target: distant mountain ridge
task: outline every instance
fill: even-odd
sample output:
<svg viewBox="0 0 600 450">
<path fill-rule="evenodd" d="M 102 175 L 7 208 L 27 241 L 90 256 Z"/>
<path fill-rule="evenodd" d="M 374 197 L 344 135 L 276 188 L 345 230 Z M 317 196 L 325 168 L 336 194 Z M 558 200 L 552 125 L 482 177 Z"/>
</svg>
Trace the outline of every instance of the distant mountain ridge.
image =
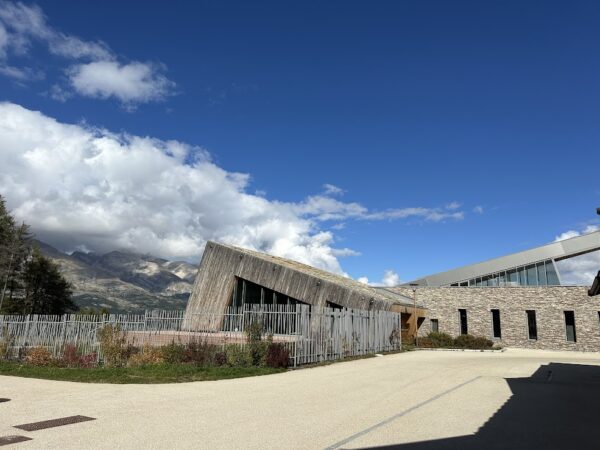
<svg viewBox="0 0 600 450">
<path fill-rule="evenodd" d="M 147 309 L 184 309 L 187 303 L 197 271 L 197 267 L 184 261 L 170 261 L 150 255 L 124 251 L 113 251 L 105 254 L 89 253 L 77 251 L 69 255 L 41 241 L 36 241 L 42 253 L 57 263 L 66 279 L 73 285 L 74 301 L 81 307 L 107 308 L 112 312 L 142 312 Z"/>
</svg>

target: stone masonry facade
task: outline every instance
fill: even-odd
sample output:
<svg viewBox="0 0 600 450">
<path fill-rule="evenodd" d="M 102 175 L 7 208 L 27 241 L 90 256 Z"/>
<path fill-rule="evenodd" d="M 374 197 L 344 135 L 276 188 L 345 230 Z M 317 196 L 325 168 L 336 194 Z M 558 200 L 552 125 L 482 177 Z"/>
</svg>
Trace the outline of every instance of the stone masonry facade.
<svg viewBox="0 0 600 450">
<path fill-rule="evenodd" d="M 426 318 L 419 328 L 419 336 L 426 336 L 431 330 L 431 319 L 438 319 L 439 332 L 444 332 L 454 337 L 460 334 L 459 309 L 467 309 L 468 334 L 487 337 L 501 346 L 540 349 L 588 351 L 600 351 L 600 296 L 588 297 L 586 287 L 576 286 L 558 286 L 556 287 L 418 287 L 416 291 L 416 303 L 428 309 Z M 564 311 L 573 311 L 575 318 L 576 342 L 567 341 Z M 528 332 L 526 310 L 536 310 L 537 340 L 528 339 Z M 492 309 L 500 310 L 501 338 L 492 338 Z M 411 287 L 395 287 L 393 291 L 412 298 L 413 292 Z"/>
</svg>

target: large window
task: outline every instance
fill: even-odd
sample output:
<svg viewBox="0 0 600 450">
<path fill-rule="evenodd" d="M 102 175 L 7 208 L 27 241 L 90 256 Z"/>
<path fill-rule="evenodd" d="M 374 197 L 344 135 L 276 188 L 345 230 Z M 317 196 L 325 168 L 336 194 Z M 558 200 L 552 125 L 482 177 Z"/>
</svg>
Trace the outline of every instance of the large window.
<svg viewBox="0 0 600 450">
<path fill-rule="evenodd" d="M 247 304 L 268 305 L 289 305 L 304 304 L 304 303 L 283 294 L 274 291 L 249 281 L 240 278 L 236 278 L 236 283 L 234 287 L 232 298 L 231 305 L 235 307 L 240 307 Z M 337 307 L 339 306 L 332 303 L 333 307 Z"/>
<path fill-rule="evenodd" d="M 527 321 L 528 335 L 528 339 L 533 340 L 537 340 L 537 332 L 536 311 L 534 310 L 527 310 L 526 313 Z"/>
<path fill-rule="evenodd" d="M 527 274 L 527 285 L 538 285 L 537 274 L 536 267 L 535 265 L 531 265 L 526 268 Z"/>
<path fill-rule="evenodd" d="M 501 331 L 500 310 L 498 309 L 493 309 L 491 310 L 492 316 L 492 336 L 495 338 L 501 338 Z"/>
<path fill-rule="evenodd" d="M 576 334 L 575 319 L 574 311 L 564 311 L 565 324 L 566 328 L 566 337 L 567 341 L 572 342 L 577 342 Z"/>
<path fill-rule="evenodd" d="M 509 270 L 488 274 L 468 280 L 463 280 L 452 283 L 451 286 L 511 286 L 515 285 L 526 286 L 531 286 L 560 285 L 560 283 L 554 262 L 549 259 L 538 263 L 513 268 Z"/>
<path fill-rule="evenodd" d="M 544 262 L 542 262 L 537 264 L 537 268 L 538 282 L 539 285 L 547 285 L 546 269 L 545 266 Z"/>
<path fill-rule="evenodd" d="M 551 261 L 547 261 L 546 264 L 547 284 L 550 285 L 560 285 L 560 283 L 557 272 L 556 271 L 554 263 Z"/>
<path fill-rule="evenodd" d="M 469 334 L 468 333 L 467 314 L 467 310 L 465 309 L 459 309 L 460 330 L 460 334 L 463 335 Z"/>
</svg>

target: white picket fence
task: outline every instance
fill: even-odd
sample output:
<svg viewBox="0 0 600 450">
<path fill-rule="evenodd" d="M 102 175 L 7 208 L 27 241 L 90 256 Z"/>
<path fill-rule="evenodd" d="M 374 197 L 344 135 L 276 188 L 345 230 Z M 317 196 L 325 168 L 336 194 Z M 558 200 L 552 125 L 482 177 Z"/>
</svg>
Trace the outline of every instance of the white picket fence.
<svg viewBox="0 0 600 450">
<path fill-rule="evenodd" d="M 25 353 L 28 348 L 42 346 L 48 348 L 58 358 L 67 344 L 76 345 L 81 353 L 87 354 L 95 352 L 99 361 L 101 357 L 98 331 L 108 325 L 117 326 L 125 335 L 129 343 L 140 347 L 164 345 L 176 342 L 204 341 L 223 346 L 231 344 L 246 345 L 245 329 L 256 320 L 262 324 L 264 335 L 273 335 L 273 341 L 284 344 L 290 352 L 290 364 L 297 365 L 400 349 L 401 343 L 401 323 L 400 314 L 383 311 L 370 311 L 347 309 L 316 308 L 305 305 L 245 305 L 241 307 L 231 307 L 219 312 L 208 311 L 186 316 L 185 311 L 150 311 L 140 315 L 123 314 L 113 315 L 80 315 L 74 314 L 58 316 L 40 315 L 17 316 L 13 315 L 0 315 L 0 345 L 8 346 L 9 355 L 16 357 Z"/>
</svg>

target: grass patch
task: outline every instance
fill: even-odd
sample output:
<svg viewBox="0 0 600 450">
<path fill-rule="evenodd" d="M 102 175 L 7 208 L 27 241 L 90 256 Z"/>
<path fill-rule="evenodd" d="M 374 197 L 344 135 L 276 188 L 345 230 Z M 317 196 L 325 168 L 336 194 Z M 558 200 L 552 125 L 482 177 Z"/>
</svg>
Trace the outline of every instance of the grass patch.
<svg viewBox="0 0 600 450">
<path fill-rule="evenodd" d="M 0 362 L 0 375 L 15 376 L 53 380 L 92 383 L 135 384 L 175 383 L 186 382 L 219 380 L 272 374 L 282 372 L 286 370 L 266 367 L 199 367 L 190 365 L 174 364 L 151 365 L 140 367 L 120 367 L 108 368 L 104 367 L 82 368 L 42 367 L 29 365 L 17 362 Z"/>
</svg>

